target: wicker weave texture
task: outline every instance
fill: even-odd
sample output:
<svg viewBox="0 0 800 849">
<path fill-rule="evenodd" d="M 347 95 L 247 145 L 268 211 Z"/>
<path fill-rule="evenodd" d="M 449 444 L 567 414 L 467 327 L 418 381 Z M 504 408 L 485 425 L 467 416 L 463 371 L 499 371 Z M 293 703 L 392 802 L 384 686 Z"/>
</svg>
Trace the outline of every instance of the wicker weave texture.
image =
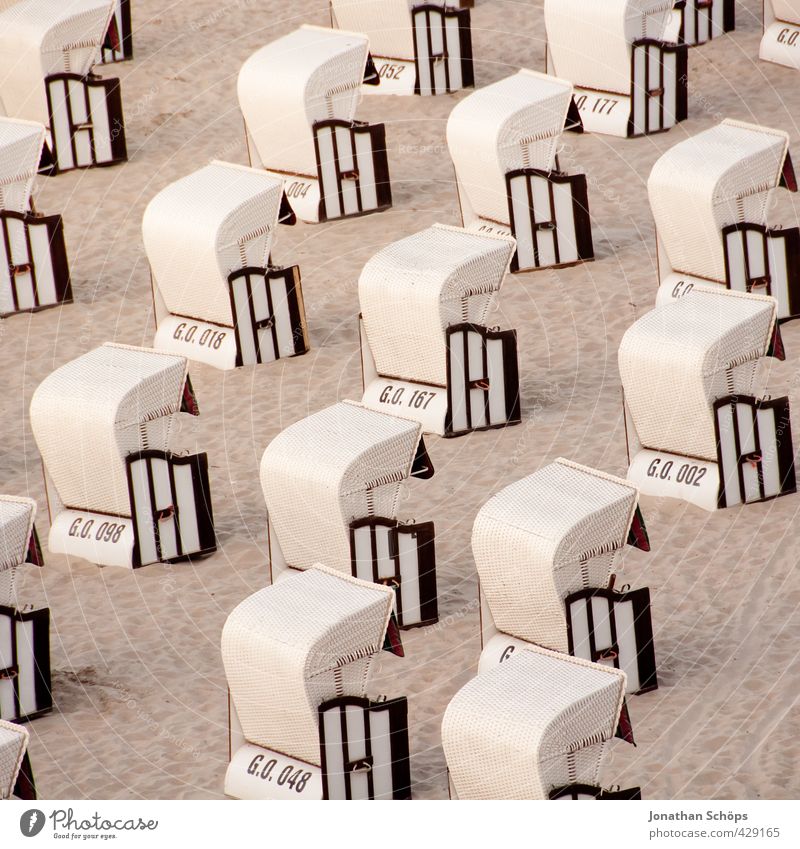
<svg viewBox="0 0 800 849">
<path fill-rule="evenodd" d="M 283 189 L 281 182 L 259 170 L 222 162 L 214 162 L 164 188 L 148 204 L 143 217 L 143 240 L 156 284 L 170 313 L 230 326 L 233 322 L 227 277 L 234 271 L 246 267 L 267 267 L 273 235 L 276 228 Z"/>
<path fill-rule="evenodd" d="M 514 249 L 514 239 L 473 233 L 462 229 L 437 224 L 413 235 L 392 243 L 373 256 L 363 268 L 359 281 L 359 298 L 365 331 L 379 374 L 439 386 L 446 386 L 446 331 L 449 326 L 463 322 L 483 323 L 494 293 L 499 290 Z"/>
<path fill-rule="evenodd" d="M 45 128 L 36 122 L 0 117 L 0 210 L 5 210 L 24 213 L 29 210 L 30 198 L 34 180 L 37 172 L 45 136 Z"/>
<path fill-rule="evenodd" d="M 49 124 L 44 78 L 49 75 L 66 72 L 84 75 L 90 71 L 98 56 L 100 46 L 114 9 L 114 0 L 22 0 L 0 13 L 0 99 L 7 115 L 37 121 L 45 125 Z"/>
<path fill-rule="evenodd" d="M 11 798 L 21 764 L 29 742 L 29 733 L 24 727 L 0 719 L 0 800 Z"/>
<path fill-rule="evenodd" d="M 776 316 L 776 303 L 773 298 L 725 291 L 695 289 L 682 298 L 657 308 L 636 321 L 625 333 L 620 346 L 618 360 L 625 398 L 642 447 L 715 461 L 717 457 L 713 402 L 726 394 L 757 394 L 754 363 L 767 352 Z"/>
<path fill-rule="evenodd" d="M 261 481 L 269 517 L 287 563 L 296 568 L 306 568 L 318 561 L 349 574 L 351 570 L 349 526 L 353 520 L 373 515 L 394 517 L 400 482 L 409 475 L 421 434 L 421 427 L 418 423 L 371 410 L 349 402 L 342 402 L 312 415 L 286 428 L 267 447 L 261 460 Z"/>
<path fill-rule="evenodd" d="M 393 601 L 392 589 L 345 576 L 319 565 L 292 576 L 245 599 L 230 613 L 222 632 L 222 658 L 232 698 L 247 741 L 316 764 L 320 763 L 316 708 L 324 701 L 342 695 L 363 696 L 371 659 L 381 649 Z"/>
<path fill-rule="evenodd" d="M 30 415 L 32 430 L 48 473 L 64 506 L 77 509 L 92 510 L 125 516 L 131 514 L 124 457 L 135 451 L 147 449 L 168 450 L 171 425 L 180 408 L 187 367 L 186 358 L 147 349 L 106 343 L 102 346 L 60 367 L 39 385 L 31 401 Z"/>
<path fill-rule="evenodd" d="M 422 5 L 422 2 L 411 2 L 411 0 L 331 0 L 331 5 L 337 26 L 343 29 L 366 34 L 368 38 L 370 51 L 374 57 L 399 59 L 407 61 L 414 61 L 415 55 L 411 12 L 412 5 Z"/>
<path fill-rule="evenodd" d="M 263 47 L 246 60 L 239 73 L 237 86 L 240 107 L 260 160 L 266 169 L 317 177 L 317 164 L 312 128 L 314 122 L 334 118 L 349 121 L 354 118 L 368 53 L 368 40 L 363 35 L 311 26 L 303 27 Z"/>
<path fill-rule="evenodd" d="M 638 499 L 637 489 L 623 480 L 560 458 L 498 492 L 479 511 L 473 527 L 472 546 L 481 585 L 497 628 L 504 633 L 558 651 L 568 651 L 564 599 L 571 593 L 590 586 L 606 586 L 614 559 L 608 555 L 624 547 Z"/>
<path fill-rule="evenodd" d="M 800 23 L 800 0 L 767 0 L 772 7 L 774 15 L 777 19 L 797 24 Z"/>
<path fill-rule="evenodd" d="M 469 681 L 452 699 L 445 712 L 442 725 L 442 743 L 451 778 L 460 799 L 546 799 L 553 788 L 570 783 L 596 783 L 600 743 L 614 736 L 624 696 L 625 674 L 619 670 L 533 647 L 515 652 L 509 659 Z"/>
<path fill-rule="evenodd" d="M 648 193 L 657 231 L 673 269 L 723 282 L 726 278 L 722 228 L 735 223 L 747 222 L 765 224 L 769 191 L 778 186 L 788 149 L 788 134 L 767 128 L 726 119 L 720 124 L 681 142 L 670 149 L 655 163 L 648 180 Z"/>
<path fill-rule="evenodd" d="M 573 89 L 570 82 L 524 69 L 511 76 L 477 90 L 456 105 L 450 114 L 447 125 L 447 142 L 461 190 L 465 193 L 475 215 L 508 224 L 509 215 L 505 175 L 510 171 L 525 168 L 536 168 L 549 171 L 554 168 L 557 147 L 564 127 Z"/>
<path fill-rule="evenodd" d="M 617 93 L 627 96 L 631 94 L 631 45 L 633 41 L 645 38 L 662 39 L 671 15 L 675 0 L 562 0 L 545 0 L 544 7 L 547 44 L 550 62 L 549 70 L 578 86 Z"/>
</svg>

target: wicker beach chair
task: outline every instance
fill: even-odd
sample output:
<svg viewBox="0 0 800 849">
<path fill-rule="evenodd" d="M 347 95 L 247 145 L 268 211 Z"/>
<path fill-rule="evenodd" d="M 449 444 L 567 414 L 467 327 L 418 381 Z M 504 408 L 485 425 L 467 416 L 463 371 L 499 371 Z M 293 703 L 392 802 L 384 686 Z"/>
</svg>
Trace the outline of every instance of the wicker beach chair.
<svg viewBox="0 0 800 849">
<path fill-rule="evenodd" d="M 117 163 L 127 158 L 119 79 L 100 79 L 91 72 L 99 56 L 100 47 L 113 12 L 114 0 L 21 0 L 0 13 L 0 112 L 10 117 L 33 120 L 47 126 L 47 142 L 42 158 L 42 166 L 58 171 Z"/>
<path fill-rule="evenodd" d="M 455 167 L 463 225 L 471 230 L 514 235 L 517 247 L 511 265 L 511 271 L 525 271 L 543 267 L 562 266 L 593 258 L 593 251 L 586 176 L 581 174 L 570 175 L 559 170 L 557 151 L 565 124 L 580 128 L 580 119 L 574 104 L 572 83 L 524 69 L 513 75 L 478 90 L 457 104 L 450 114 L 447 125 L 448 148 Z"/>
<path fill-rule="evenodd" d="M 30 423 L 43 460 L 51 514 L 50 551 L 78 556 L 102 565 L 137 567 L 156 562 L 174 562 L 216 550 L 209 488 L 207 454 L 173 454 L 171 434 L 181 412 L 197 413 L 184 357 L 146 349 L 108 343 L 58 368 L 40 384 L 31 400 Z"/>
<path fill-rule="evenodd" d="M 384 125 L 354 121 L 363 81 L 368 70 L 368 41 L 364 35 L 311 26 L 304 26 L 255 52 L 243 65 L 238 76 L 238 99 L 244 118 L 251 165 L 260 167 L 284 182 L 287 200 L 298 217 L 307 222 L 319 222 L 384 210 L 392 205 Z"/>
<path fill-rule="evenodd" d="M 760 44 L 759 57 L 763 60 L 772 62 L 796 69 L 800 69 L 800 0 L 763 0 L 763 21 L 764 33 Z"/>
<path fill-rule="evenodd" d="M 437 620 L 434 533 L 433 522 L 404 524 L 396 519 L 401 482 L 411 476 L 427 478 L 434 474 L 417 422 L 380 413 L 350 402 L 341 402 L 287 427 L 268 446 L 261 460 L 261 481 L 268 512 L 271 573 L 273 583 L 288 569 L 305 569 L 319 561 L 344 573 L 392 586 L 397 592 L 397 619 L 402 628 L 427 624 Z"/>
<path fill-rule="evenodd" d="M 49 608 L 37 608 L 32 605 L 22 604 L 18 594 L 18 575 L 28 566 L 43 566 L 43 560 L 34 524 L 36 505 L 32 499 L 0 495 L 0 719 L 8 721 L 27 721 L 42 715 L 52 709 L 50 668 L 49 625 L 50 617 Z"/>
<path fill-rule="evenodd" d="M 362 403 L 371 408 L 420 421 L 425 432 L 450 436 L 520 422 L 520 410 L 516 331 L 486 327 L 487 314 L 506 272 L 514 249 L 514 239 L 437 225 L 381 248 L 365 265 L 359 281 L 363 381 L 365 390 Z"/>
<path fill-rule="evenodd" d="M 409 798 L 410 792 L 406 698 L 372 702 L 364 695 L 373 658 L 382 648 L 392 609 L 392 591 L 386 587 L 362 581 L 317 564 L 247 598 L 230 613 L 222 632 L 222 656 L 230 692 L 231 760 L 225 779 L 225 793 L 238 798 L 329 799 L 378 799 Z"/>
<path fill-rule="evenodd" d="M 148 204 L 143 219 L 143 241 L 151 267 L 155 311 L 158 326 L 153 347 L 226 369 L 300 355 L 309 349 L 299 267 L 276 267 L 271 264 L 271 249 L 283 195 L 283 183 L 260 170 L 216 161 L 165 187 Z"/>
<path fill-rule="evenodd" d="M 777 299 L 779 321 L 800 315 L 800 228 L 770 228 L 766 217 L 772 191 L 783 187 L 796 191 L 796 181 L 788 149 L 788 133 L 726 119 L 720 124 L 672 146 L 654 165 L 648 181 L 648 192 L 657 230 L 660 281 L 659 302 L 669 301 L 698 286 L 723 287 L 738 291 L 770 294 Z"/>
<path fill-rule="evenodd" d="M 35 798 L 35 794 L 21 792 L 20 787 L 26 778 L 32 788 L 32 775 L 29 779 L 29 763 L 27 755 L 27 749 L 29 741 L 29 733 L 25 728 L 17 724 L 0 720 L 0 800 L 7 800 L 14 797 L 21 798 Z M 44 814 L 37 812 L 38 816 L 44 818 Z"/>
<path fill-rule="evenodd" d="M 480 580 L 483 648 L 479 670 L 489 669 L 527 642 L 625 670 L 630 693 L 638 693 L 657 688 L 649 589 L 620 592 L 613 590 L 615 566 L 625 543 L 647 548 L 645 528 L 637 509 L 638 492 L 629 482 L 561 458 L 498 492 L 480 510 L 473 526 L 472 547 Z"/>
<path fill-rule="evenodd" d="M 32 191 L 45 139 L 45 127 L 35 122 L 0 117 L 0 317 L 19 312 L 36 310 L 72 301 L 72 293 L 61 216 L 56 214 L 44 216 L 36 213 L 33 206 Z"/>
<path fill-rule="evenodd" d="M 131 0 L 116 0 L 113 12 L 101 46 L 100 63 L 107 64 L 133 59 L 133 45 L 131 11 Z"/>
<path fill-rule="evenodd" d="M 549 72 L 572 82 L 575 87 L 574 96 L 584 127 L 588 131 L 626 137 L 642 135 L 668 129 L 687 117 L 687 46 L 667 41 L 674 0 L 545 0 L 544 8 L 547 39 L 547 67 Z"/>
<path fill-rule="evenodd" d="M 775 329 L 777 302 L 771 297 L 720 290 L 694 289 L 683 297 L 658 307 L 637 320 L 624 335 L 619 351 L 619 365 L 626 406 L 626 422 L 633 458 L 627 475 L 642 493 L 680 498 L 708 510 L 771 498 L 796 491 L 788 397 L 763 399 L 764 377 L 760 362 L 764 356 L 779 354 Z"/>
<path fill-rule="evenodd" d="M 418 95 L 433 95 L 450 93 L 474 85 L 470 20 L 470 10 L 438 0 L 330 0 L 332 26 L 366 34 L 380 86 L 365 89 L 379 94 Z"/>
<path fill-rule="evenodd" d="M 453 793 L 460 799 L 546 799 L 574 785 L 596 785 L 605 743 L 615 736 L 624 705 L 625 676 L 622 671 L 529 645 L 517 651 L 499 665 L 476 675 L 449 702 L 442 723 L 442 741 Z"/>
<path fill-rule="evenodd" d="M 735 29 L 735 0 L 674 0 L 674 7 L 665 37 L 666 41 L 674 41 L 691 47 L 705 43 Z"/>
</svg>

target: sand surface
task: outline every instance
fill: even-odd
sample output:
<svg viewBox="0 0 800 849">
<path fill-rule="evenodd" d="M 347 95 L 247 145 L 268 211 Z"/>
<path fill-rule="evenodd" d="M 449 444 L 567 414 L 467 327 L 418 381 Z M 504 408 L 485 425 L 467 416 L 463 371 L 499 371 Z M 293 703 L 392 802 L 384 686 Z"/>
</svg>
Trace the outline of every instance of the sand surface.
<svg viewBox="0 0 800 849">
<path fill-rule="evenodd" d="M 25 597 L 51 606 L 54 713 L 31 724 L 31 752 L 40 794 L 47 798 L 220 798 L 227 760 L 226 687 L 219 651 L 220 630 L 231 608 L 268 581 L 265 512 L 257 469 L 264 447 L 283 427 L 339 399 L 360 398 L 356 282 L 364 262 L 381 246 L 436 222 L 461 223 L 444 133 L 448 114 L 457 97 L 364 99 L 358 117 L 386 123 L 395 208 L 387 212 L 341 223 L 280 229 L 274 250 L 277 263 L 300 263 L 313 351 L 302 358 L 225 373 L 197 364 L 190 369 L 203 414 L 185 426 L 209 455 L 219 551 L 193 564 L 151 566 L 132 572 L 46 554 L 46 568 L 27 575 Z M 415 798 L 446 798 L 447 784 L 439 730 L 443 710 L 456 690 L 474 674 L 479 648 L 476 572 L 469 544 L 474 515 L 492 493 L 560 456 L 623 475 L 626 455 L 616 354 L 624 329 L 655 304 L 656 280 L 653 226 L 644 186 L 651 167 L 663 150 L 728 116 L 786 129 L 799 156 L 800 75 L 757 60 L 762 2 L 737 2 L 737 31 L 690 53 L 690 119 L 669 133 L 635 140 L 567 135 L 561 164 L 588 173 L 597 261 L 576 268 L 508 276 L 494 324 L 518 328 L 524 421 L 520 426 L 453 440 L 426 439 L 437 473 L 431 481 L 411 481 L 399 516 L 436 522 L 441 624 L 405 634 L 406 659 L 384 655 L 370 692 L 409 696 Z M 623 581 L 652 589 L 659 690 L 629 701 L 638 747 L 613 744 L 603 767 L 604 784 L 641 785 L 646 798 L 770 798 L 799 796 L 800 588 L 794 524 L 800 495 L 713 514 L 677 502 L 642 499 L 653 551 L 626 550 Z M 37 499 L 39 533 L 46 542 L 48 519 L 40 463 L 26 415 L 32 392 L 49 371 L 107 340 L 149 346 L 153 332 L 149 275 L 139 230 L 145 205 L 158 189 L 215 158 L 247 162 L 235 87 L 239 66 L 254 50 L 305 22 L 325 24 L 328 5 L 320 0 L 134 0 L 135 60 L 100 71 L 122 79 L 129 163 L 38 180 L 38 208 L 63 213 L 76 303 L 38 314 L 16 316 L 0 324 L 3 367 L 1 491 Z M 543 2 L 480 0 L 472 16 L 477 83 L 486 85 L 523 67 L 544 68 Z M 788 393 L 799 416 L 800 321 L 783 327 L 788 361 L 772 367 L 772 394 Z"/>
</svg>

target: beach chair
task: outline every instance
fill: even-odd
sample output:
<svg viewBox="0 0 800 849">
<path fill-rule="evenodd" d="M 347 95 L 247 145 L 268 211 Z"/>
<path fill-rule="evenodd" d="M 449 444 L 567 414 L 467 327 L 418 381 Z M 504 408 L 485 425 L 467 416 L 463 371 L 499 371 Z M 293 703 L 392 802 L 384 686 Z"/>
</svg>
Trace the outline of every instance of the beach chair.
<svg viewBox="0 0 800 849">
<path fill-rule="evenodd" d="M 113 0 L 22 0 L 0 13 L 0 111 L 9 117 L 33 120 L 46 126 L 48 139 L 42 155 L 42 167 L 57 172 L 100 165 L 109 165 L 127 160 L 124 124 L 119 79 L 101 79 L 92 72 L 113 11 Z"/>
<path fill-rule="evenodd" d="M 271 248 L 283 195 L 283 183 L 260 170 L 216 161 L 167 186 L 148 203 L 143 219 L 143 239 L 151 270 L 157 330 L 153 347 L 226 369 L 304 354 L 309 348 L 299 268 L 272 266 Z"/>
<path fill-rule="evenodd" d="M 113 12 L 101 46 L 100 60 L 101 64 L 111 64 L 117 62 L 133 59 L 133 45 L 131 15 L 131 0 L 116 0 Z"/>
<path fill-rule="evenodd" d="M 52 709 L 49 636 L 50 614 L 49 608 L 22 604 L 18 596 L 17 583 L 19 573 L 27 564 L 36 567 L 44 564 L 34 524 L 36 505 L 32 499 L 1 495 L 0 500 L 0 720 L 17 722 L 35 719 Z"/>
<path fill-rule="evenodd" d="M 763 36 L 760 44 L 759 57 L 763 60 L 783 65 L 795 69 L 800 69 L 800 0 L 763 0 Z"/>
<path fill-rule="evenodd" d="M 624 714 L 625 672 L 530 645 L 518 650 L 498 665 L 480 673 L 457 692 L 447 707 L 442 721 L 442 742 L 451 784 L 451 796 L 464 800 L 548 799 L 581 785 L 595 787 L 606 742 L 614 737 Z"/>
<path fill-rule="evenodd" d="M 29 742 L 29 732 L 20 725 L 0 720 L 0 800 L 19 799 L 36 799 L 36 793 L 27 750 Z M 41 811 L 30 812 L 44 821 L 44 815 Z M 30 826 L 31 822 L 25 821 L 24 826 Z M 28 812 L 22 816 L 27 820 Z M 23 828 L 23 820 L 19 823 Z"/>
<path fill-rule="evenodd" d="M 680 498 L 708 510 L 768 499 L 796 491 L 788 397 L 762 397 L 765 379 L 762 357 L 780 355 L 780 338 L 775 332 L 777 302 L 772 297 L 728 291 L 696 288 L 681 298 L 658 307 L 637 320 L 625 333 L 619 349 L 619 366 L 624 395 L 630 466 L 627 476 L 643 494 Z"/>
<path fill-rule="evenodd" d="M 23 311 L 34 311 L 73 300 L 61 215 L 41 215 L 35 211 L 31 193 L 45 139 L 45 128 L 39 123 L 0 117 L 0 317 Z"/>
<path fill-rule="evenodd" d="M 561 458 L 496 493 L 479 511 L 473 527 L 472 546 L 480 582 L 482 640 L 483 648 L 478 671 L 489 669 L 529 643 L 625 670 L 629 693 L 642 693 L 657 687 L 649 588 L 617 592 L 614 587 L 619 554 L 627 543 L 649 550 L 635 487 L 623 480 Z"/>
<path fill-rule="evenodd" d="M 374 656 L 382 650 L 392 611 L 393 594 L 390 588 L 354 578 L 318 564 L 251 595 L 231 612 L 222 631 L 222 657 L 229 689 L 230 761 L 225 780 L 225 794 L 241 799 L 410 799 L 407 709 L 406 697 L 371 700 L 366 697 L 366 685 Z"/>
<path fill-rule="evenodd" d="M 574 98 L 586 131 L 625 137 L 638 136 L 668 129 L 687 117 L 688 96 L 687 81 L 687 46 L 669 42 L 669 24 L 674 0 L 545 0 L 544 7 L 547 42 L 547 68 L 549 72 L 572 82 L 575 87 Z"/>
<path fill-rule="evenodd" d="M 580 130 L 581 122 L 574 104 L 572 83 L 524 69 L 513 75 L 476 91 L 455 106 L 447 122 L 447 143 L 454 164 L 463 225 L 474 231 L 514 235 L 517 248 L 511 263 L 511 271 L 526 271 L 544 267 L 559 267 L 594 258 L 586 176 L 582 174 L 571 175 L 559 170 L 557 150 L 566 125 Z"/>
<path fill-rule="evenodd" d="M 425 432 L 451 436 L 520 422 L 520 408 L 516 332 L 486 326 L 487 315 L 502 282 L 514 250 L 514 239 L 437 225 L 384 247 L 366 263 L 359 280 L 361 351 L 364 392 L 362 403 L 369 408 L 420 421 Z"/>
<path fill-rule="evenodd" d="M 674 0 L 674 7 L 665 36 L 665 40 L 693 46 L 700 45 L 735 29 L 735 0 Z"/>
<path fill-rule="evenodd" d="M 788 133 L 731 120 L 726 121 L 683 141 L 668 150 L 654 165 L 648 181 L 648 194 L 656 225 L 660 284 L 658 303 L 679 297 L 698 286 L 768 294 L 777 300 L 779 322 L 800 315 L 800 227 L 773 227 L 768 224 L 767 212 L 773 191 L 782 187 L 796 192 L 797 186 L 788 147 Z"/>
<path fill-rule="evenodd" d="M 359 578 L 384 584 L 395 589 L 397 622 L 403 627 L 426 625 L 438 620 L 433 522 L 403 523 L 396 519 L 401 482 L 410 477 L 430 478 L 434 471 L 426 451 L 419 424 L 344 401 L 290 425 L 270 443 L 262 456 L 260 475 L 267 508 L 272 582 L 276 581 L 288 570 L 306 569 L 317 562 Z"/>
<path fill-rule="evenodd" d="M 82 558 L 101 565 L 137 567 L 157 562 L 176 562 L 212 552 L 216 549 L 206 453 L 177 453 L 170 438 L 182 412 L 198 415 L 184 357 L 136 347 L 108 343 L 56 369 L 34 392 L 30 409 L 31 427 L 43 461 L 51 518 L 49 550 Z"/>
<path fill-rule="evenodd" d="M 354 121 L 362 83 L 368 73 L 368 41 L 364 35 L 311 26 L 304 26 L 258 50 L 243 64 L 238 77 L 238 96 L 245 123 L 250 163 L 283 181 L 290 206 L 300 220 L 314 223 L 380 211 L 392 206 L 384 125 Z"/>
<path fill-rule="evenodd" d="M 365 93 L 408 95 L 418 94 L 426 96 L 451 93 L 474 85 L 474 79 L 469 8 L 459 8 L 457 3 L 416 0 L 330 0 L 332 26 L 366 35 L 380 86 L 365 86 Z"/>
</svg>

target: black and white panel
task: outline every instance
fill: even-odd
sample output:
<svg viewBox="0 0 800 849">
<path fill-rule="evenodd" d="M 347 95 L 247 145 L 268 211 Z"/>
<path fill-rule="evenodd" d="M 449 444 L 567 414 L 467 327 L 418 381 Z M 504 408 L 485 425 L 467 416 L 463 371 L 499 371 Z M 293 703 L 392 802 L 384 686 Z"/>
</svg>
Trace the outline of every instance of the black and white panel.
<svg viewBox="0 0 800 849">
<path fill-rule="evenodd" d="M 552 790 L 548 797 L 551 800 L 641 800 L 641 787 L 635 787 L 623 790 L 618 789 L 606 790 L 596 786 L 581 784 L 574 784 Z"/>
<path fill-rule="evenodd" d="M 511 230 L 517 242 L 517 248 L 511 263 L 511 271 L 525 271 L 542 267 L 566 265 L 594 258 L 586 176 L 582 174 L 571 175 L 534 169 L 523 169 L 510 172 L 506 175 Z"/>
<path fill-rule="evenodd" d="M 720 487 L 717 505 L 721 508 L 766 500 L 796 491 L 796 483 L 788 396 L 764 401 L 746 396 L 728 396 L 717 401 L 714 406 L 717 438 Z"/>
<path fill-rule="evenodd" d="M 374 800 L 409 799 L 411 794 L 407 710 L 407 699 L 403 697 L 381 702 L 372 702 L 365 698 L 355 697 L 341 697 L 322 704 L 319 708 L 319 726 L 324 800 Z"/>
<path fill-rule="evenodd" d="M 281 358 L 301 355 L 309 350 L 299 267 L 292 266 L 287 268 L 246 268 L 233 273 L 228 277 L 237 349 L 236 366 L 270 362 Z"/>
<path fill-rule="evenodd" d="M 520 406 L 516 330 L 494 331 L 479 325 L 465 323 L 449 327 L 447 331 L 447 375 L 448 409 L 445 425 L 445 437 L 476 430 L 502 426 L 520 421 Z"/>
<path fill-rule="evenodd" d="M 0 606 L 0 719 L 14 722 L 32 719 L 52 709 L 49 632 L 50 620 L 49 607 L 23 612 L 10 607 Z"/>
<path fill-rule="evenodd" d="M 61 216 L 35 216 L 30 213 L 19 213 L 12 211 L 0 211 L 0 316 L 22 311 L 34 310 L 73 300 Z"/>
<path fill-rule="evenodd" d="M 627 676 L 627 693 L 641 693 L 657 688 L 657 681 L 649 589 L 643 588 L 626 592 L 618 592 L 608 589 L 587 589 L 569 596 L 565 602 L 567 621 L 569 651 L 571 655 L 624 670 Z"/>
<path fill-rule="evenodd" d="M 146 451 L 128 456 L 127 463 L 131 511 L 135 530 L 134 567 L 151 563 L 176 561 L 195 555 L 213 552 L 216 548 L 208 475 L 207 457 L 205 453 L 182 457 L 159 451 Z"/>
<path fill-rule="evenodd" d="M 673 45 L 651 39 L 643 39 L 632 44 L 632 79 L 631 110 L 628 129 L 628 136 L 644 135 L 668 129 L 687 117 L 688 107 L 687 69 L 688 65 L 688 47 L 684 45 Z"/>
<path fill-rule="evenodd" d="M 699 45 L 735 28 L 735 9 L 734 0 L 681 0 L 683 7 L 681 14 L 681 41 L 689 46 Z"/>
<path fill-rule="evenodd" d="M 101 63 L 108 64 L 123 61 L 133 58 L 131 14 L 130 0 L 116 0 L 113 14 L 101 48 Z"/>
<path fill-rule="evenodd" d="M 314 133 L 320 191 L 320 221 L 329 220 L 376 211 L 391 206 L 391 194 L 385 138 L 385 128 L 383 124 L 370 125 L 332 119 L 314 124 Z"/>
<path fill-rule="evenodd" d="M 725 258 L 727 288 L 737 291 L 771 295 L 778 301 L 777 315 L 779 320 L 785 320 L 800 315 L 800 228 L 770 229 L 758 224 L 744 223 L 729 226 L 722 230 Z"/>
<path fill-rule="evenodd" d="M 391 586 L 395 591 L 395 608 L 399 627 L 406 628 L 432 624 L 438 620 L 438 608 L 434 526 L 433 522 L 404 525 L 393 519 L 370 517 L 350 523 L 352 575 L 361 579 Z"/>
<path fill-rule="evenodd" d="M 59 171 L 113 164 L 127 159 L 125 131 L 119 80 L 85 77 L 75 74 L 64 73 L 50 76 L 45 79 L 55 169 Z"/>
<path fill-rule="evenodd" d="M 454 9 L 436 5 L 426 4 L 413 7 L 412 11 L 416 69 L 417 73 L 415 93 L 426 96 L 450 93 L 474 85 L 470 20 L 469 9 Z"/>
</svg>

